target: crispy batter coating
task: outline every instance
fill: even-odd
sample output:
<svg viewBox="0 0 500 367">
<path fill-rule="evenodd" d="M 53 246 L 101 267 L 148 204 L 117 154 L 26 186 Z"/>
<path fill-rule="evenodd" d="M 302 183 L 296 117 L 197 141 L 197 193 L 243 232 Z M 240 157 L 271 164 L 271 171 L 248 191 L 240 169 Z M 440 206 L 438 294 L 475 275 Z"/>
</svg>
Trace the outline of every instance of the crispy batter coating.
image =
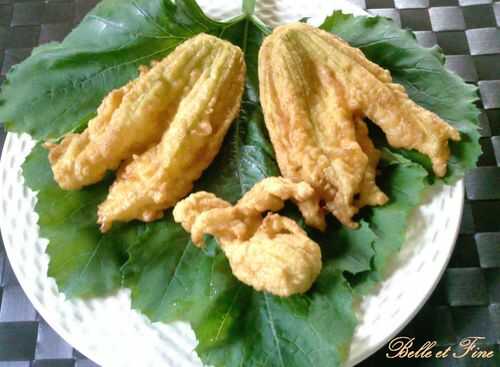
<svg viewBox="0 0 500 367">
<path fill-rule="evenodd" d="M 286 200 L 291 200 L 301 208 L 304 219 L 307 224 L 322 230 L 326 227 L 323 210 L 320 206 L 320 197 L 310 185 L 304 182 L 293 182 L 282 177 L 269 177 L 252 186 L 252 189 L 241 198 L 237 205 L 240 210 L 249 213 L 257 211 L 259 213 L 270 211 L 275 212 L 281 210 Z"/>
<path fill-rule="evenodd" d="M 203 35 L 201 45 L 209 44 L 210 51 L 205 57 L 205 61 L 194 70 L 197 82 L 189 85 L 189 89 L 181 99 L 172 118 L 159 143 L 151 147 L 141 154 L 135 155 L 120 167 L 115 181 L 112 185 L 107 198 L 98 208 L 98 221 L 103 232 L 109 229 L 114 221 L 128 221 L 134 219 L 152 221 L 162 216 L 164 209 L 173 206 L 180 199 L 191 191 L 193 182 L 200 177 L 203 171 L 212 161 L 219 150 L 225 135 L 231 123 L 238 114 L 244 85 L 245 67 L 242 51 L 230 43 L 211 36 Z"/>
<path fill-rule="evenodd" d="M 359 209 L 367 205 L 373 206 L 385 204 L 388 200 L 388 198 L 380 189 L 375 182 L 378 163 L 380 159 L 380 151 L 376 149 L 373 143 L 369 137 L 367 124 L 360 118 L 355 119 L 356 139 L 364 152 L 368 158 L 368 163 L 360 188 L 359 199 L 354 202 Z"/>
<path fill-rule="evenodd" d="M 49 150 L 49 158 L 55 178 L 61 188 L 71 190 L 100 181 L 107 170 L 115 170 L 122 161 L 144 151 L 150 146 L 160 141 L 163 133 L 173 121 L 184 99 L 195 89 L 203 88 L 208 76 L 206 71 L 212 66 L 220 50 L 218 49 L 223 41 L 209 35 L 201 34 L 183 43 L 165 58 L 152 66 L 150 70 L 142 67 L 140 76 L 123 87 L 109 93 L 104 99 L 95 118 L 90 121 L 86 130 L 80 134 L 67 134 L 60 144 L 46 143 Z"/>
<path fill-rule="evenodd" d="M 239 280 L 259 290 L 266 291 L 276 295 L 283 296 L 306 292 L 311 286 L 321 270 L 321 249 L 292 219 L 269 213 L 263 220 L 262 213 L 282 209 L 285 200 L 292 199 L 298 203 L 305 202 L 312 202 L 312 207 L 318 207 L 318 202 L 313 189 L 306 183 L 295 184 L 287 179 L 273 177 L 265 179 L 257 184 L 234 206 L 208 192 L 198 192 L 179 202 L 174 209 L 174 219 L 190 232 L 193 242 L 198 246 L 202 245 L 204 234 L 210 234 L 215 236 L 228 259 L 233 273 Z"/>
<path fill-rule="evenodd" d="M 305 232 L 291 219 L 275 214 L 268 214 L 251 238 L 244 243 L 224 246 L 224 251 L 229 260 L 234 275 L 241 281 L 252 286 L 259 291 L 265 291 L 280 296 L 289 296 L 294 294 L 307 292 L 319 274 L 321 267 L 321 252 L 319 246 L 307 236 Z"/>
<path fill-rule="evenodd" d="M 389 72 L 366 59 L 360 50 L 351 47 L 336 36 L 303 23 L 294 23 L 276 28 L 272 34 L 266 38 L 260 50 L 259 63 L 260 94 L 266 122 L 282 174 L 296 181 L 305 181 L 311 184 L 324 200 L 326 208 L 330 211 L 345 225 L 355 227 L 352 217 L 362 205 L 383 204 L 387 199 L 376 186 L 374 178 L 379 155 L 358 121 L 367 116 L 381 127 L 392 146 L 418 150 L 431 158 L 435 172 L 439 177 L 445 174 L 449 156 L 448 139 L 460 140 L 459 133 L 436 115 L 415 104 L 406 94 L 403 87 L 392 82 Z"/>
</svg>

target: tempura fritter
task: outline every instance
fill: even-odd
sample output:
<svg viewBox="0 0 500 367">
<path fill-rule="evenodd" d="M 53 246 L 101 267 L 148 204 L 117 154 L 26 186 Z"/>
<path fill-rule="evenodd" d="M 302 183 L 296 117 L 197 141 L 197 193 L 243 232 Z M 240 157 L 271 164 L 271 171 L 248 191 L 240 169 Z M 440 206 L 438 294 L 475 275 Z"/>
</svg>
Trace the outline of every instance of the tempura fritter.
<svg viewBox="0 0 500 367">
<path fill-rule="evenodd" d="M 212 161 L 219 150 L 225 135 L 232 121 L 238 115 L 244 85 L 245 65 L 242 51 L 230 43 L 211 36 L 203 35 L 195 38 L 201 38 L 200 46 L 211 48 L 205 60 L 193 70 L 188 69 L 195 81 L 184 93 L 160 141 L 141 154 L 135 155 L 120 167 L 115 181 L 110 188 L 108 196 L 98 209 L 98 221 L 102 231 L 108 230 L 114 221 L 127 221 L 138 219 L 148 222 L 163 216 L 163 210 L 174 205 L 180 199 L 191 191 L 193 182 L 200 177 L 203 171 Z"/>
<path fill-rule="evenodd" d="M 259 290 L 266 291 L 279 296 L 286 296 L 307 291 L 321 271 L 321 253 L 319 245 L 310 239 L 304 231 L 291 219 L 275 214 L 269 214 L 262 219 L 262 212 L 281 210 L 285 200 L 292 199 L 297 203 L 307 203 L 319 209 L 317 196 L 311 186 L 303 182 L 298 184 L 282 178 L 272 177 L 260 181 L 234 206 L 208 192 L 196 192 L 177 204 L 174 209 L 174 219 L 182 224 L 183 228 L 190 232 L 194 245 L 201 246 L 204 234 L 210 234 L 216 237 L 230 264 L 233 274 L 241 281 Z"/>
<path fill-rule="evenodd" d="M 324 201 L 326 208 L 331 212 L 345 225 L 355 227 L 352 217 L 362 205 L 383 204 L 388 199 L 375 184 L 375 176 L 378 154 L 361 124 L 356 122 L 367 116 L 382 128 L 391 146 L 418 150 L 431 158 L 436 175 L 441 176 L 445 174 L 449 156 L 448 139 L 460 140 L 459 132 L 436 115 L 415 104 L 407 95 L 402 86 L 393 83 L 389 72 L 366 59 L 360 50 L 353 48 L 336 36 L 303 23 L 295 23 L 278 27 L 264 40 L 259 56 L 260 95 L 266 122 L 282 174 L 295 181 L 306 181 L 312 185 Z"/>
<path fill-rule="evenodd" d="M 172 122 L 177 114 L 183 100 L 195 90 L 199 90 L 211 76 L 207 71 L 211 69 L 221 51 L 221 44 L 227 49 L 227 43 L 212 36 L 201 34 L 183 43 L 164 59 L 153 65 L 150 70 L 142 66 L 140 76 L 123 87 L 113 91 L 106 96 L 98 109 L 96 117 L 90 121 L 86 130 L 80 134 L 69 134 L 58 144 L 48 143 L 50 161 L 55 179 L 61 188 L 71 190 L 100 181 L 108 170 L 115 170 L 122 161 L 142 152 L 152 145 L 159 142 L 164 132 Z"/>
</svg>

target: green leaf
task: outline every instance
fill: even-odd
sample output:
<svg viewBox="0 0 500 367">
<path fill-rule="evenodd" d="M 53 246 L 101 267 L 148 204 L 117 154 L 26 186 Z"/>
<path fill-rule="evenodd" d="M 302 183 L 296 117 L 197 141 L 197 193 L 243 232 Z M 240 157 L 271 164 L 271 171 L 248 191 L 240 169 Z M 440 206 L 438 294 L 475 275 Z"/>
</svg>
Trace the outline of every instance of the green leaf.
<svg viewBox="0 0 500 367">
<path fill-rule="evenodd" d="M 388 150 L 383 150 L 384 165 L 381 176 L 385 178 L 379 182 L 381 189 L 391 198 L 385 206 L 369 208 L 368 213 L 365 217 L 376 237 L 373 246 L 375 252 L 372 271 L 361 274 L 357 277 L 351 278 L 353 285 L 359 293 L 366 293 L 372 289 L 373 285 L 386 275 L 388 265 L 404 244 L 406 231 L 410 214 L 421 202 L 423 192 L 429 186 L 428 173 L 422 166 L 398 154 L 393 153 Z"/>
<path fill-rule="evenodd" d="M 78 191 L 64 191 L 54 182 L 46 151 L 43 147 L 37 146 L 26 160 L 23 166 L 23 171 L 26 183 L 31 189 L 37 192 L 38 200 L 35 209 L 39 216 L 40 236 L 50 240 L 46 251 L 50 258 L 48 275 L 56 279 L 59 289 L 69 297 L 87 297 L 104 295 L 118 288 L 121 282 L 120 268 L 126 257 L 125 249 L 134 241 L 133 226 L 126 230 L 117 230 L 103 236 L 96 225 L 96 206 L 105 198 L 110 180 L 109 178 L 100 183 Z"/>
<path fill-rule="evenodd" d="M 328 264 L 323 270 L 312 291 L 306 295 L 282 298 L 263 293 L 253 291 L 243 285 L 235 289 L 225 305 L 210 313 L 210 318 L 202 325 L 194 325 L 200 341 L 197 350 L 204 363 L 208 365 L 225 366 L 339 366 L 347 357 L 356 321 L 352 310 L 353 306 L 351 290 L 340 272 Z"/>
<path fill-rule="evenodd" d="M 327 17 L 320 27 L 338 35 L 354 46 L 360 48 L 368 59 L 389 70 L 395 81 L 403 85 L 411 98 L 417 103 L 434 112 L 454 126 L 461 132 L 462 141 L 458 142 L 450 142 L 452 155 L 448 165 L 447 182 L 453 182 L 464 175 L 465 170 L 474 167 L 481 152 L 479 143 L 478 122 L 479 111 L 475 106 L 474 102 L 478 99 L 476 86 L 465 84 L 462 79 L 444 68 L 444 56 L 438 48 L 424 48 L 419 46 L 412 32 L 400 29 L 393 21 L 382 17 L 356 17 L 338 12 L 334 12 L 331 16 Z M 423 158 L 419 157 L 417 153 L 398 150 L 399 153 L 421 162 Z"/>
<path fill-rule="evenodd" d="M 374 243 L 374 247 L 376 254 L 374 259 L 375 269 L 382 271 L 390 258 L 394 253 L 398 252 L 404 242 L 408 218 L 412 210 L 420 204 L 423 191 L 428 185 L 427 178 L 428 174 L 426 170 L 419 165 L 403 158 L 395 154 L 391 155 L 397 160 L 388 167 L 384 169 L 384 175 L 388 178 L 381 183 L 381 189 L 389 196 L 390 200 L 385 206 L 373 208 L 369 219 L 371 227 L 377 236 L 377 238 Z"/>
<path fill-rule="evenodd" d="M 219 290 L 229 288 L 228 284 L 235 287 L 239 285 L 232 276 L 224 255 L 217 250 L 215 255 L 209 256 L 190 242 L 189 236 L 173 219 L 170 212 L 164 219 L 145 226 L 139 242 L 129 248 L 129 261 L 124 265 L 125 283 L 132 291 L 132 307 L 141 311 L 152 320 L 168 322 L 177 320 L 196 321 L 211 312 L 212 303 L 220 298 L 213 299 L 211 295 L 217 294 L 219 298 L 224 294 L 218 294 Z"/>
<path fill-rule="evenodd" d="M 351 274 L 355 274 L 371 270 L 371 262 L 375 254 L 374 250 L 372 246 L 376 238 L 376 236 L 366 221 L 362 220 L 358 229 L 354 230 L 343 227 L 337 229 L 329 228 L 328 232 L 324 234 L 319 238 L 315 238 L 318 243 L 322 244 L 322 257 L 330 259 L 335 268 L 347 272 Z"/>
<path fill-rule="evenodd" d="M 28 133 L 37 139 L 56 138 L 85 124 L 95 113 L 97 107 L 108 92 L 123 85 L 138 75 L 138 66 L 147 65 L 153 60 L 163 58 L 185 39 L 201 32 L 220 34 L 229 24 L 215 22 L 204 15 L 194 0 L 178 0 L 175 5 L 168 0 L 108 0 L 102 2 L 86 16 L 80 25 L 61 43 L 53 43 L 37 48 L 28 59 L 12 68 L 2 86 L 0 97 L 0 119 L 9 131 Z"/>
</svg>

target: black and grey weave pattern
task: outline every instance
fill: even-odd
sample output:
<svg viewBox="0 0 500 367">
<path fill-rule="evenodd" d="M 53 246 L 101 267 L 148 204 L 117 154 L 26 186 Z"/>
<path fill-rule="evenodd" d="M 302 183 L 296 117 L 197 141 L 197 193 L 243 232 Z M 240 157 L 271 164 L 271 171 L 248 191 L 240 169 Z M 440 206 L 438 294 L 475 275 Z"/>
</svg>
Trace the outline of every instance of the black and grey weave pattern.
<svg viewBox="0 0 500 367">
<path fill-rule="evenodd" d="M 392 18 L 403 27 L 414 30 L 420 43 L 425 46 L 439 45 L 447 56 L 447 66 L 466 80 L 478 86 L 481 98 L 478 105 L 481 109 L 481 144 L 484 152 L 477 167 L 466 176 L 466 200 L 461 231 L 453 257 L 437 289 L 419 314 L 399 335 L 416 337 L 416 343 L 420 344 L 427 340 L 436 340 L 439 346 L 455 346 L 462 337 L 483 336 L 482 348 L 495 351 L 495 358 L 488 360 L 446 358 L 442 360 L 402 360 L 385 358 L 386 346 L 360 365 L 364 366 L 430 366 L 477 367 L 500 366 L 500 118 L 500 3 L 489 0 L 349 0 L 375 14 Z M 0 245 L 0 367 L 86 367 L 95 365 L 62 340 L 38 314 L 24 294 L 11 270 L 2 245 Z M 11 66 L 27 57 L 34 46 L 53 40 L 61 40 L 98 0 L 0 0 L 0 73 L 2 79 Z M 0 148 L 6 133 L 0 130 Z"/>
</svg>

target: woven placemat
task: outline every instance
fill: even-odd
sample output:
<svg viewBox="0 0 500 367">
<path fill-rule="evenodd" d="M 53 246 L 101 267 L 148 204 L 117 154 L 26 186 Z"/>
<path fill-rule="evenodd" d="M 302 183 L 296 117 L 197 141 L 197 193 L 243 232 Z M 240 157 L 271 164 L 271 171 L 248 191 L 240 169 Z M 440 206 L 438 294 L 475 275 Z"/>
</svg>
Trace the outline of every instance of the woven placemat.
<svg viewBox="0 0 500 367">
<path fill-rule="evenodd" d="M 481 144 L 484 152 L 477 167 L 466 176 L 466 201 L 460 234 L 456 248 L 447 270 L 432 297 L 415 318 L 399 335 L 414 338 L 416 346 L 435 339 L 440 349 L 453 348 L 465 337 L 477 336 L 484 337 L 480 342 L 481 349 L 494 351 L 495 357 L 491 359 L 456 358 L 434 359 L 386 359 L 387 345 L 360 366 L 500 366 L 500 167 L 500 24 L 500 3 L 486 0 L 349 0 L 373 13 L 392 18 L 403 27 L 414 29 L 420 43 L 425 46 L 439 45 L 447 56 L 447 66 L 466 80 L 479 86 L 481 101 L 477 104 L 481 109 Z M 37 313 L 23 292 L 11 269 L 2 244 L 0 244 L 0 367 L 88 367 L 96 365 L 61 339 Z M 96 0 L 41 1 L 11 0 L 0 0 L 0 81 L 11 66 L 27 57 L 35 45 L 54 40 L 62 40 L 65 36 L 95 4 Z M 0 127 L 0 148 L 3 144 L 5 133 Z"/>
</svg>

